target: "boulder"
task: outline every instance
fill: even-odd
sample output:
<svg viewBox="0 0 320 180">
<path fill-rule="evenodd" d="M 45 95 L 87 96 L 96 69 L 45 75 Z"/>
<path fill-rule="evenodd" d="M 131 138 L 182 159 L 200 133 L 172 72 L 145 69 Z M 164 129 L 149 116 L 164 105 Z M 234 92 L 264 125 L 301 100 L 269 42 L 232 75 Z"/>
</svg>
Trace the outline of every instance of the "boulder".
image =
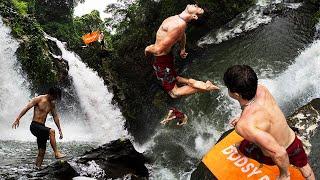
<svg viewBox="0 0 320 180">
<path fill-rule="evenodd" d="M 146 158 L 140 153 L 135 150 L 131 142 L 127 139 L 128 140 L 120 140 L 114 141 L 109 144 L 104 145 L 96 149 L 94 149 L 86 153 L 81 158 L 76 161 L 77 164 L 87 165 L 93 162 L 97 164 L 105 173 L 104 178 L 120 178 L 125 176 L 129 174 L 133 175 L 135 177 L 147 178 L 149 174 L 147 169 L 144 164 L 147 162 Z"/>
<path fill-rule="evenodd" d="M 316 133 L 319 125 L 320 119 L 319 112 L 320 114 L 320 98 L 318 98 L 313 100 L 309 103 L 295 111 L 294 113 L 287 118 L 289 126 L 294 127 L 297 129 L 299 137 L 302 139 L 307 152 L 309 154 L 312 145 L 310 143 L 312 139 Z"/>
<path fill-rule="evenodd" d="M 90 177 L 98 179 L 115 179 L 119 178 L 140 179 L 147 179 L 149 175 L 148 170 L 144 164 L 147 162 L 147 159 L 140 153 L 135 150 L 130 140 L 127 139 L 123 140 L 117 140 L 101 146 L 95 149 L 89 151 L 79 158 L 75 158 L 70 160 L 65 161 L 61 160 L 54 163 L 48 166 L 44 169 L 38 172 L 33 173 L 30 178 L 35 179 L 55 179 L 68 180 L 78 176 Z"/>
</svg>

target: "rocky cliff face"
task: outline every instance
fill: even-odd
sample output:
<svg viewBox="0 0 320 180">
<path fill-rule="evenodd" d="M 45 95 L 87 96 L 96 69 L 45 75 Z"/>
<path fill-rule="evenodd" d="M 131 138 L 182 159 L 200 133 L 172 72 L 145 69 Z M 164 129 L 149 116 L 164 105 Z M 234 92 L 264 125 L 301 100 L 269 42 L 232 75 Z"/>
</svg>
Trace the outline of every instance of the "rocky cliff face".
<svg viewBox="0 0 320 180">
<path fill-rule="evenodd" d="M 28 15 L 32 10 L 31 6 L 27 12 L 17 5 L 12 3 L 12 1 L 0 1 L 0 14 L 2 17 L 4 22 L 11 27 L 13 36 L 19 40 L 20 45 L 17 51 L 17 56 L 22 66 L 22 68 L 26 73 L 32 84 L 34 91 L 42 91 L 46 87 L 55 85 L 59 83 L 63 83 L 66 79 L 66 70 L 67 68 L 65 64 L 61 64 L 52 57 L 49 53 L 49 49 L 47 41 L 44 37 L 44 33 L 42 29 L 37 21 L 32 14 Z"/>
<path fill-rule="evenodd" d="M 319 134 L 320 110 L 320 99 L 314 99 L 309 103 L 302 107 L 298 109 L 291 115 L 287 118 L 288 124 L 292 127 L 296 128 L 298 131 L 298 136 L 303 140 L 304 146 L 306 150 L 309 155 L 309 160 L 311 165 L 313 169 L 319 169 L 319 165 L 318 161 L 320 157 L 318 151 L 319 145 L 316 134 Z M 196 170 L 192 174 L 191 179 L 193 180 L 204 179 L 202 180 L 217 179 L 213 175 L 201 161 Z M 320 177 L 320 174 L 316 174 L 316 177 Z M 315 153 L 312 151 L 316 151 Z M 223 136 L 226 134 L 222 135 Z"/>
</svg>

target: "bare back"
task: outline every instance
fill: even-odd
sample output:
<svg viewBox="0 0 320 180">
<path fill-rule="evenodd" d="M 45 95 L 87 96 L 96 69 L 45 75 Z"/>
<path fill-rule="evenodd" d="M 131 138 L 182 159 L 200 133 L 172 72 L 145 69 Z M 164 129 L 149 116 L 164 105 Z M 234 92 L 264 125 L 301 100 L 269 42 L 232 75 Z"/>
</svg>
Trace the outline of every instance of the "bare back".
<svg viewBox="0 0 320 180">
<path fill-rule="evenodd" d="M 292 130 L 288 125 L 285 117 L 275 100 L 271 94 L 268 89 L 261 85 L 259 85 L 257 89 L 257 93 L 256 94 L 254 103 L 253 103 L 245 108 L 238 123 L 242 127 L 247 126 L 253 126 L 258 129 L 268 133 L 277 141 L 281 147 L 287 148 L 294 140 L 295 134 Z M 236 130 L 238 127 L 237 123 Z"/>
<path fill-rule="evenodd" d="M 39 96 L 34 99 L 35 102 L 34 106 L 34 110 L 33 121 L 35 121 L 44 124 L 46 121 L 47 116 L 49 112 L 53 113 L 55 111 L 55 107 L 54 103 L 52 103 L 49 99 L 47 95 L 42 95 L 40 96 Z"/>
<path fill-rule="evenodd" d="M 156 40 L 155 45 L 157 45 L 161 43 L 167 38 L 169 38 L 173 40 L 174 41 L 170 47 L 168 47 L 164 53 L 160 54 L 159 55 L 159 56 L 167 54 L 171 51 L 172 46 L 182 39 L 181 38 L 184 36 L 184 33 L 187 26 L 187 24 L 177 15 L 169 17 L 166 19 L 165 19 L 159 28 L 156 35 Z"/>
</svg>

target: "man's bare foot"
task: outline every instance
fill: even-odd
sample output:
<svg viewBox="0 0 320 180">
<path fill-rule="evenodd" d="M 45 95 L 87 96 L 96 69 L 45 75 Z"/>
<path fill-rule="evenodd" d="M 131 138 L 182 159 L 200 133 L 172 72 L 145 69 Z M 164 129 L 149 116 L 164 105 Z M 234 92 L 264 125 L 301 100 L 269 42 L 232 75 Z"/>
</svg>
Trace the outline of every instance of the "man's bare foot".
<svg viewBox="0 0 320 180">
<path fill-rule="evenodd" d="M 206 84 L 205 82 L 208 91 L 219 90 L 220 88 L 216 86 L 210 81 L 208 81 L 210 80 L 206 81 Z"/>
<path fill-rule="evenodd" d="M 64 158 L 65 156 L 65 155 L 59 152 L 55 154 L 55 158 L 58 159 Z"/>
<path fill-rule="evenodd" d="M 213 82 L 210 82 L 209 80 L 205 82 L 201 81 L 196 81 L 193 83 L 192 84 L 193 87 L 199 89 L 203 90 L 208 91 L 218 90 L 219 88 L 216 86 L 211 83 Z"/>
<path fill-rule="evenodd" d="M 180 120 L 182 121 L 178 121 L 177 124 L 179 126 L 181 126 L 187 124 L 188 117 L 184 114 L 184 118 L 182 119 Z"/>
</svg>

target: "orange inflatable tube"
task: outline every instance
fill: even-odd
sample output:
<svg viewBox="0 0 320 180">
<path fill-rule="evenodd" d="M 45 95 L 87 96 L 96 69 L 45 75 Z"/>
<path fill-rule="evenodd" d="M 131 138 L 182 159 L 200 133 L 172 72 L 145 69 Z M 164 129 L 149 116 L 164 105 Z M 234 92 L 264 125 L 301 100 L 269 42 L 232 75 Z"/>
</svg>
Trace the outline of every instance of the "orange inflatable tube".
<svg viewBox="0 0 320 180">
<path fill-rule="evenodd" d="M 87 45 L 98 40 L 100 35 L 100 32 L 99 31 L 96 31 L 89 33 L 82 36 L 82 38 L 83 42 Z"/>
<path fill-rule="evenodd" d="M 279 170 L 277 166 L 269 166 L 258 162 L 252 159 L 250 159 L 239 153 L 234 145 L 239 143 L 244 139 L 234 131 L 227 136 L 213 147 L 204 157 L 202 161 L 213 174 L 219 179 L 242 180 L 246 179 L 259 180 L 275 180 L 279 174 Z M 292 166 L 290 166 L 289 170 L 291 174 L 291 179 L 298 180 L 302 180 L 304 179 L 302 175 L 298 169 Z"/>
</svg>

